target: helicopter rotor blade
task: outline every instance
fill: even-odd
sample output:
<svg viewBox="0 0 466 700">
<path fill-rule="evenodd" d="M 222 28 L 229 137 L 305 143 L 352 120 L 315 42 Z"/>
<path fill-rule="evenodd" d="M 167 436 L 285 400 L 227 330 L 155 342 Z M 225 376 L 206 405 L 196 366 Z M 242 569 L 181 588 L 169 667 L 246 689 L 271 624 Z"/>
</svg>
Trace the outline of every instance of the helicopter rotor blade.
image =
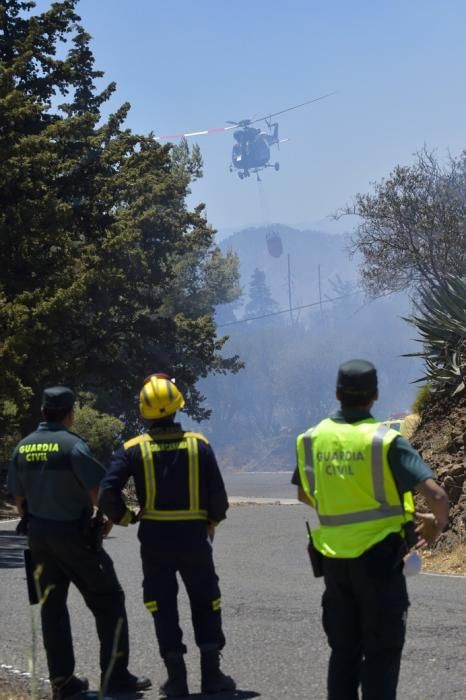
<svg viewBox="0 0 466 700">
<path fill-rule="evenodd" d="M 230 126 L 213 128 L 191 132 L 166 135 L 154 136 L 154 140 L 158 141 L 173 140 L 184 138 L 188 138 L 222 132 L 228 131 L 237 128 L 241 128 L 262 121 L 267 121 L 274 117 L 324 99 L 337 93 L 335 91 L 305 102 L 275 113 L 269 114 L 263 117 L 250 119 L 245 119 L 238 122 L 229 121 L 225 122 Z"/>
<path fill-rule="evenodd" d="M 154 136 L 154 140 L 158 141 L 167 140 L 172 140 L 184 138 L 189 138 L 203 135 L 207 135 L 220 132 L 228 131 L 234 129 L 237 125 L 233 126 L 221 127 L 207 129 L 193 132 L 172 134 L 170 135 L 166 135 Z"/>
<path fill-rule="evenodd" d="M 316 102 L 327 98 L 337 93 L 335 91 L 318 97 L 300 104 L 280 111 L 275 113 L 269 114 L 265 116 L 260 118 L 254 119 L 251 123 L 255 123 L 260 121 L 269 120 L 273 117 L 278 116 L 285 113 Z"/>
</svg>

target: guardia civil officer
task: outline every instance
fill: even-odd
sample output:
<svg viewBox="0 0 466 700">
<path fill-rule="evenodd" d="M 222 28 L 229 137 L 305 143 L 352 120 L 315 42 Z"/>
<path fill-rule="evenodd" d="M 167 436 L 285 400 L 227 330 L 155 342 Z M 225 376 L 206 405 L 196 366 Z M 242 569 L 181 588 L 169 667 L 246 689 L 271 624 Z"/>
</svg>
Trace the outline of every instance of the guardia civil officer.
<svg viewBox="0 0 466 700">
<path fill-rule="evenodd" d="M 92 520 L 93 507 L 97 502 L 98 487 L 105 471 L 102 465 L 93 457 L 87 444 L 76 434 L 70 431 L 73 423 L 75 395 L 68 387 L 56 386 L 43 391 L 42 408 L 43 420 L 35 431 L 20 441 L 13 452 L 8 478 L 9 492 L 14 495 L 19 514 L 27 519 L 29 544 L 34 565 L 40 567 L 39 585 L 44 598 L 41 608 L 42 631 L 54 700 L 63 700 L 89 688 L 87 679 L 74 675 L 75 662 L 67 599 L 70 582 L 75 584 L 95 618 L 100 644 L 100 664 L 102 677 L 114 663 L 106 688 L 113 692 L 142 690 L 152 685 L 149 679 L 135 676 L 127 670 L 129 654 L 128 630 L 123 591 L 116 576 L 111 558 L 92 538 Z M 112 660 L 112 648 L 118 627 L 118 657 Z"/>
<path fill-rule="evenodd" d="M 169 676 L 159 689 L 167 697 L 183 697 L 188 694 L 187 675 L 183 656 L 186 652 L 179 623 L 177 604 L 178 584 L 176 574 L 180 574 L 189 596 L 196 643 L 201 651 L 201 683 L 203 692 L 212 693 L 235 689 L 234 680 L 220 671 L 220 652 L 225 643 L 221 619 L 221 596 L 212 556 L 212 540 L 215 526 L 226 517 L 228 502 L 221 474 L 213 451 L 205 437 L 200 434 L 186 431 L 175 420 L 175 412 L 184 406 L 184 399 L 176 384 L 163 374 L 154 374 L 147 378 L 140 393 L 139 406 L 141 416 L 149 421 L 147 432 L 128 441 L 114 456 L 101 486 L 100 507 L 116 524 L 126 525 L 135 520 L 120 493 L 131 475 L 134 479 L 138 501 L 141 508 L 139 532 L 144 579 L 143 584 L 144 604 L 153 617 L 160 652 Z"/>
<path fill-rule="evenodd" d="M 423 494 L 432 513 L 423 517 L 417 531 L 420 546 L 436 538 L 448 523 L 448 501 L 446 493 L 433 479 L 433 474 L 409 442 L 398 433 L 373 418 L 370 411 L 378 396 L 376 368 L 366 360 L 352 360 L 340 366 L 337 381 L 337 397 L 342 405 L 340 411 L 297 437 L 297 468 L 292 481 L 298 485 L 298 498 L 316 509 L 321 526 L 312 532 L 313 559 L 321 567 L 325 583 L 323 598 L 323 624 L 331 650 L 328 672 L 328 700 L 357 700 L 360 685 L 363 700 L 395 700 L 409 602 L 403 572 L 403 555 L 407 552 L 406 533 L 413 529 L 410 492 L 414 489 Z"/>
</svg>

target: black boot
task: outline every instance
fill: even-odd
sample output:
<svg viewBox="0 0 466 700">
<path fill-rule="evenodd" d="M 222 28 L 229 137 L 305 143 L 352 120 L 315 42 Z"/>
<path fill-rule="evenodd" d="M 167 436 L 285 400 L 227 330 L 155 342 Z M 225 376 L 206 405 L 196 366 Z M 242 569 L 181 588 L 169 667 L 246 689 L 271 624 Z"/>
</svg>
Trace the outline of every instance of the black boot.
<svg viewBox="0 0 466 700">
<path fill-rule="evenodd" d="M 52 699 L 55 700 L 66 700 L 64 699 L 75 697 L 89 689 L 89 683 L 87 679 L 88 678 L 73 676 L 69 678 L 65 684 L 57 685 L 52 682 Z"/>
<path fill-rule="evenodd" d="M 148 678 L 144 676 L 137 676 L 126 670 L 126 672 L 117 676 L 113 675 L 110 679 L 107 687 L 105 690 L 111 693 L 119 693 L 144 691 L 152 686 L 152 681 Z"/>
<path fill-rule="evenodd" d="M 167 670 L 168 676 L 167 680 L 160 686 L 160 690 L 162 697 L 172 697 L 179 698 L 188 696 L 189 692 L 187 684 L 187 674 L 183 653 L 169 653 L 163 659 Z"/>
<path fill-rule="evenodd" d="M 217 650 L 201 650 L 201 689 L 203 693 L 217 693 L 225 691 L 233 691 L 236 687 L 235 681 L 229 676 L 224 674 L 220 668 L 220 652 Z"/>
</svg>

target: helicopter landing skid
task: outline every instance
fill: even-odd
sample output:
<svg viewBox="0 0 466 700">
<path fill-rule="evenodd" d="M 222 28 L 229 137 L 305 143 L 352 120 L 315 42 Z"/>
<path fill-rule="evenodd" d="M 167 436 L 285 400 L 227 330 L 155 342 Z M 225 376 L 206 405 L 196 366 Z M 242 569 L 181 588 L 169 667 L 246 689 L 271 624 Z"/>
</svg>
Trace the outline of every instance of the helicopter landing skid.
<svg viewBox="0 0 466 700">
<path fill-rule="evenodd" d="M 281 165 L 277 162 L 273 163 L 275 164 L 269 163 L 257 169 L 253 169 L 252 171 L 247 170 L 238 170 L 238 177 L 242 180 L 246 178 L 250 177 L 251 172 L 255 173 L 258 181 L 262 181 L 259 174 L 263 169 L 268 168 L 272 168 L 276 171 L 279 171 Z M 234 172 L 232 166 L 230 166 L 230 172 Z"/>
</svg>

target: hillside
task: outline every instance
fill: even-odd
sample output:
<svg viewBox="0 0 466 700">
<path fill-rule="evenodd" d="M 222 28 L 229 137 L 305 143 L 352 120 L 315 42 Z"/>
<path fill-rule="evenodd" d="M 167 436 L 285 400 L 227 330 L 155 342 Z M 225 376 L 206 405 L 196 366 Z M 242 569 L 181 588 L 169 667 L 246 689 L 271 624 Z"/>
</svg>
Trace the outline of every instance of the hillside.
<svg viewBox="0 0 466 700">
<path fill-rule="evenodd" d="M 241 281 L 245 293 L 254 268 L 264 271 L 273 297 L 282 306 L 288 306 L 288 254 L 290 263 L 292 302 L 295 306 L 319 300 L 319 268 L 320 266 L 321 289 L 322 296 L 332 296 L 329 281 L 339 275 L 347 284 L 356 285 L 357 279 L 357 262 L 350 258 L 347 250 L 348 240 L 344 235 L 334 235 L 313 230 L 301 230 L 278 224 L 265 227 L 252 227 L 239 231 L 225 239 L 219 244 L 222 251 L 233 250 L 239 256 Z M 280 235 L 283 251 L 280 257 L 272 257 L 267 246 L 266 237 L 269 232 Z"/>
<path fill-rule="evenodd" d="M 243 293 L 240 302 L 218 307 L 216 316 L 220 333 L 228 335 L 225 352 L 239 355 L 246 367 L 234 375 L 211 375 L 198 384 L 206 399 L 206 407 L 212 411 L 211 418 L 202 427 L 214 444 L 224 468 L 250 471 L 290 469 L 294 467 L 294 442 L 296 435 L 336 409 L 335 380 L 338 365 L 352 357 L 366 357 L 378 367 L 380 395 L 374 415 L 383 420 L 394 414 L 409 412 L 416 393 L 415 381 L 423 371 L 419 359 L 400 356 L 418 349 L 413 340 L 413 330 L 402 318 L 410 313 L 410 302 L 406 295 L 394 294 L 374 300 L 367 299 L 358 285 L 358 260 L 349 256 L 347 236 L 274 225 L 239 231 L 221 242 L 222 249 L 234 251 L 238 255 Z M 248 313 L 253 292 L 251 278 L 255 269 L 263 273 L 264 284 L 275 305 L 255 303 L 253 314 Z M 280 236 L 283 251 L 280 257 L 273 257 L 269 251 L 266 238 L 271 230 Z M 289 314 L 288 253 L 290 257 L 291 307 L 302 307 Z M 273 309 L 278 315 L 267 314 Z"/>
<path fill-rule="evenodd" d="M 437 544 L 437 548 L 449 547 L 455 544 L 461 543 L 466 545 L 466 396 L 455 398 L 433 398 L 423 413 L 421 422 L 412 440 L 413 444 L 419 451 L 428 465 L 433 468 L 440 483 L 445 489 L 450 499 L 450 529 L 442 535 Z"/>
</svg>

